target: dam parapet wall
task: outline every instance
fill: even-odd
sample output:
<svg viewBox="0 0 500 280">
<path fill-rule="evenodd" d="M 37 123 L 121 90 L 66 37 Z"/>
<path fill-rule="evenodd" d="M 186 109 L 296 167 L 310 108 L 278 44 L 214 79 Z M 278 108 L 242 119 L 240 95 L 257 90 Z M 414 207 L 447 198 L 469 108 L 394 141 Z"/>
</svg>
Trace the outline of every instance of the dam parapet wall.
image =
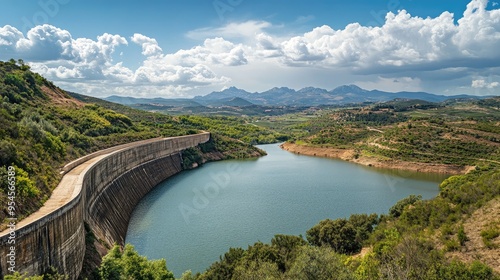
<svg viewBox="0 0 500 280">
<path fill-rule="evenodd" d="M 70 163 L 63 168 L 64 175 L 60 183 L 44 206 L 38 211 L 17 224 L 15 231 L 6 230 L 0 233 L 0 277 L 9 274 L 9 256 L 14 248 L 15 271 L 32 275 L 44 273 L 49 267 L 54 267 L 61 273 L 69 275 L 71 279 L 76 279 L 81 272 L 85 251 L 85 222 L 89 225 L 97 239 L 112 247 L 114 243 L 123 244 L 130 216 L 137 203 L 152 189 L 161 182 L 182 170 L 182 150 L 207 142 L 210 138 L 210 133 L 205 132 L 198 134 L 167 138 L 159 138 L 131 143 L 93 153 Z"/>
</svg>

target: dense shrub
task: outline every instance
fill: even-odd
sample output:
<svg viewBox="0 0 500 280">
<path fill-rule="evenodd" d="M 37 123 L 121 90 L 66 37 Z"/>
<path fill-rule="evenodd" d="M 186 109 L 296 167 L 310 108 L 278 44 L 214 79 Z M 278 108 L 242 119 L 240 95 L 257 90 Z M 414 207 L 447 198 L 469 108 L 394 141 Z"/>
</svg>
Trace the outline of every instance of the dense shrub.
<svg viewBox="0 0 500 280">
<path fill-rule="evenodd" d="M 103 258 L 101 266 L 99 268 L 99 276 L 104 280 L 136 279 L 143 279 L 160 280 L 175 279 L 172 272 L 168 271 L 166 266 L 166 262 L 163 258 L 162 260 L 148 261 L 146 257 L 140 256 L 134 249 L 132 245 L 126 244 L 122 252 L 119 246 L 115 245 Z"/>
<path fill-rule="evenodd" d="M 417 196 L 415 195 L 411 195 L 399 201 L 389 209 L 389 215 L 392 217 L 399 217 L 402 213 L 405 208 L 421 200 L 423 198 L 419 195 Z"/>
<path fill-rule="evenodd" d="M 344 219 L 331 220 L 327 219 L 321 222 L 306 232 L 307 239 L 310 244 L 316 246 L 327 246 L 332 248 L 335 252 L 343 254 L 350 254 L 360 252 L 362 244 L 357 239 L 357 233 L 356 229 L 348 220 Z"/>
</svg>

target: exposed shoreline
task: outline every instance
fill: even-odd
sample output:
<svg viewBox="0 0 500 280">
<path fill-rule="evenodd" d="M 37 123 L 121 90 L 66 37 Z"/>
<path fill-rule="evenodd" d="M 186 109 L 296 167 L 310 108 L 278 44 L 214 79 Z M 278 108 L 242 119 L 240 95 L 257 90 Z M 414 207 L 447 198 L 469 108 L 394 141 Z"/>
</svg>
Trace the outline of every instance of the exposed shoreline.
<svg viewBox="0 0 500 280">
<path fill-rule="evenodd" d="M 308 146 L 285 142 L 279 146 L 284 150 L 294 153 L 304 155 L 324 157 L 335 158 L 344 160 L 367 166 L 381 168 L 386 168 L 400 170 L 405 170 L 418 172 L 437 173 L 453 175 L 464 174 L 470 171 L 475 166 L 462 166 L 433 163 L 412 162 L 396 160 L 382 160 L 377 158 L 360 155 L 355 159 L 355 151 L 351 149 L 346 149 L 328 148 Z"/>
</svg>

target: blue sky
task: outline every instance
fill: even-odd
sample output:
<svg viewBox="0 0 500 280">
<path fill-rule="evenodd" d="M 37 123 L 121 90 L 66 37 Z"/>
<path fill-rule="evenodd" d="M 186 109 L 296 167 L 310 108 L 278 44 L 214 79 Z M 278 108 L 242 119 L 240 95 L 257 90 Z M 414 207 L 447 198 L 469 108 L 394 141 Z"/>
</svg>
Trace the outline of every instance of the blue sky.
<svg viewBox="0 0 500 280">
<path fill-rule="evenodd" d="M 276 0 L 188 0 L 122 1 L 42 0 L 38 1 L 2 0 L 0 4 L 0 59 L 23 58 L 35 70 L 66 89 L 100 97 L 112 94 L 142 96 L 187 97 L 235 86 L 251 91 L 262 91 L 277 86 L 286 86 L 298 89 L 309 86 L 331 89 L 340 85 L 354 83 L 368 89 L 426 91 L 444 94 L 464 93 L 482 95 L 498 94 L 500 57 L 500 10 L 497 2 L 484 0 L 451 0 L 429 1 L 424 0 L 320 1 Z"/>
</svg>

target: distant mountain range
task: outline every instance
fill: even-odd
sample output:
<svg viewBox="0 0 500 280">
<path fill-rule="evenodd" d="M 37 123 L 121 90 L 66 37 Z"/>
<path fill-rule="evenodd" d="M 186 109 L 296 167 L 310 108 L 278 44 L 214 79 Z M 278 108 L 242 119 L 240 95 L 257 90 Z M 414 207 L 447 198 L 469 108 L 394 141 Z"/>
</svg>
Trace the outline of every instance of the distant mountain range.
<svg viewBox="0 0 500 280">
<path fill-rule="evenodd" d="M 481 99 L 486 97 L 481 97 L 469 95 L 462 95 L 446 96 L 423 92 L 388 92 L 376 90 L 366 90 L 354 85 L 345 85 L 336 88 L 330 91 L 320 88 L 308 87 L 298 90 L 291 89 L 286 87 L 275 88 L 262 92 L 256 92 L 252 93 L 235 87 L 231 87 L 221 91 L 211 93 L 204 96 L 197 96 L 191 99 L 140 98 L 113 96 L 105 98 L 105 100 L 125 105 L 144 104 L 154 104 L 160 106 L 183 107 L 195 107 L 199 106 L 220 107 L 226 106 L 233 107 L 241 107 L 255 105 L 282 106 L 307 106 L 330 105 L 339 105 L 355 103 L 374 102 L 383 102 L 393 100 L 397 98 L 404 99 L 417 99 L 432 102 L 441 102 L 450 99 Z"/>
</svg>

